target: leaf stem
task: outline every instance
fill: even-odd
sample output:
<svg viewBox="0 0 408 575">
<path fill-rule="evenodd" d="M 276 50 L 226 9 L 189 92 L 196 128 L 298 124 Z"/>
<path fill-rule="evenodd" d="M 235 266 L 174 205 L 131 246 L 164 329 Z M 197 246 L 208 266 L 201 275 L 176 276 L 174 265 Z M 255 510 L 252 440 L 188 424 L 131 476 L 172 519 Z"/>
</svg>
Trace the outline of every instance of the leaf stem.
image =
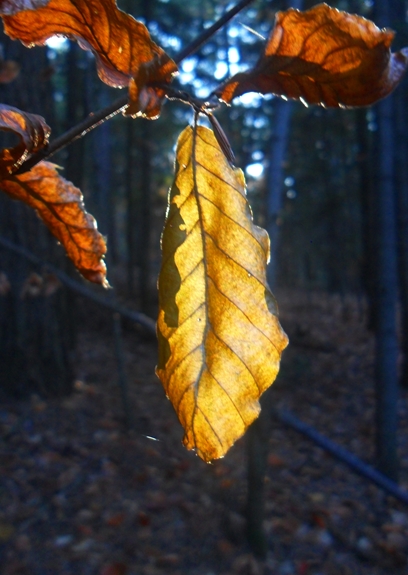
<svg viewBox="0 0 408 575">
<path fill-rule="evenodd" d="M 16 175 L 25 173 L 42 160 L 50 157 L 62 149 L 104 122 L 121 112 L 128 104 L 128 95 L 119 98 L 106 107 L 92 114 L 60 136 L 54 140 L 47 146 L 27 159 L 14 174 Z M 174 61 L 179 64 L 185 59 L 194 53 L 211 37 L 221 28 L 237 14 L 250 4 L 254 0 L 241 0 L 210 27 L 203 31 L 196 39 L 183 49 L 174 57 Z"/>
</svg>

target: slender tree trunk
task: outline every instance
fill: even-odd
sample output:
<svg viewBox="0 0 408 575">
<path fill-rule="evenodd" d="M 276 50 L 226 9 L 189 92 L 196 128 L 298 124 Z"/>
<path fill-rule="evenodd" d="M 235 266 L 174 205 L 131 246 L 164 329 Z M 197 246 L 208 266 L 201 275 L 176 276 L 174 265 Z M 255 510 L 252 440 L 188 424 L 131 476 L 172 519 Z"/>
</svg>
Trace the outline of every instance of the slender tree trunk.
<svg viewBox="0 0 408 575">
<path fill-rule="evenodd" d="M 408 85 L 407 77 L 394 95 L 396 122 L 396 140 L 398 144 L 395 149 L 396 169 L 397 207 L 398 246 L 399 288 L 401 306 L 401 341 L 403 360 L 400 378 L 400 383 L 403 387 L 408 388 L 408 165 L 407 161 L 408 155 L 408 143 L 407 139 L 408 123 L 407 111 L 408 97 L 407 93 Z M 392 16 L 392 24 L 402 23 L 405 19 L 405 3 L 398 0 L 391 3 L 393 11 Z M 406 32 L 405 42 L 407 39 L 408 33 Z"/>
<path fill-rule="evenodd" d="M 107 235 L 110 264 L 116 263 L 118 258 L 116 242 L 115 223 L 115 208 L 113 200 L 112 171 L 112 151 L 111 147 L 112 129 L 111 122 L 108 121 L 103 123 L 93 135 L 94 139 L 94 156 L 96 172 L 96 201 L 99 227 L 102 233 Z M 99 105 L 101 108 L 105 106 L 110 102 L 106 91 L 102 89 L 99 96 Z"/>
<path fill-rule="evenodd" d="M 258 419 L 248 428 L 247 437 L 248 469 L 247 524 L 247 531 L 248 541 L 251 549 L 255 555 L 263 559 L 265 558 L 268 548 L 268 544 L 263 524 L 265 513 L 265 482 L 266 464 L 268 449 L 268 440 L 270 425 L 270 390 L 268 390 L 262 398 L 262 411 Z"/>
<path fill-rule="evenodd" d="M 293 104 L 279 99 L 274 102 L 274 124 L 269 156 L 269 165 L 266 204 L 266 228 L 269 234 L 271 247 L 270 252 L 270 261 L 267 270 L 268 282 L 273 290 L 276 284 L 277 262 L 277 258 L 279 242 L 279 220 L 281 213 L 283 201 L 283 167 L 286 154 Z"/>
<path fill-rule="evenodd" d="M 66 292 L 54 283 L 55 291 L 52 285 L 53 279 L 20 258 L 13 256 L 2 248 L 0 256 L 0 269 L 10 286 L 0 294 L 0 385 L 3 390 L 19 396 L 27 396 L 35 391 L 52 395 L 66 394 L 71 390 L 73 375 L 71 369 L 70 355 L 72 340 L 68 336 L 67 324 L 72 315 L 66 316 Z M 54 116 L 52 107 L 53 91 L 48 78 L 49 64 L 45 49 L 37 48 L 36 57 L 18 43 L 2 36 L 2 42 L 5 49 L 5 57 L 19 61 L 22 67 L 20 75 L 11 83 L 0 87 L 0 100 L 27 111 L 42 114 L 52 126 Z M 66 257 L 55 247 L 56 243 L 34 212 L 19 202 L 0 197 L 0 225 L 2 234 L 23 246 L 35 251 L 41 257 L 47 254 L 46 259 L 65 261 Z"/>
<path fill-rule="evenodd" d="M 265 501 L 264 494 L 264 486 L 266 466 L 269 422 L 270 417 L 269 400 L 270 395 L 267 391 L 261 399 L 262 410 L 260 416 L 249 428 L 247 442 L 248 464 L 247 528 L 248 541 L 253 553 L 262 558 L 266 556 L 267 548 L 267 541 L 263 525 Z M 268 269 L 268 282 L 274 290 L 276 280 L 277 247 L 279 242 L 279 231 L 278 220 L 282 205 L 283 173 L 283 165 L 286 153 L 292 108 L 292 103 L 279 100 L 275 100 L 275 124 L 269 159 L 270 163 L 266 204 L 266 212 L 267 230 L 270 236 L 271 244 L 271 257 Z M 299 10 L 303 4 L 302 0 L 295 0 L 287 4 Z"/>
<path fill-rule="evenodd" d="M 377 463 L 379 470 L 396 482 L 398 475 L 397 444 L 396 440 L 397 422 L 398 375 L 397 370 L 398 346 L 396 324 L 397 290 L 398 279 L 397 274 L 397 255 L 394 154 L 395 150 L 395 131 L 393 103 L 393 96 L 377 104 L 378 126 L 377 181 L 375 219 L 374 226 L 377 238 L 375 253 L 377 257 L 375 290 L 376 322 L 376 351 L 375 374 L 377 404 L 376 413 L 376 433 Z M 388 0 L 378 0 L 376 6 L 376 22 L 382 26 L 390 25 Z"/>
<path fill-rule="evenodd" d="M 139 210 L 139 228 L 137 237 L 138 239 L 137 245 L 139 269 L 139 294 L 141 311 L 149 311 L 150 295 L 150 254 L 151 232 L 151 206 L 152 184 L 152 151 L 153 141 L 151 127 L 151 122 L 147 120 L 141 120 L 140 133 L 141 137 L 140 144 L 140 161 L 139 165 L 140 171 L 138 182 L 140 191 Z M 142 2 L 142 13 L 147 26 L 152 19 L 154 14 L 154 1 Z"/>
<path fill-rule="evenodd" d="M 397 170 L 397 203 L 398 209 L 397 213 L 398 237 L 399 267 L 402 329 L 402 342 L 403 361 L 401 373 L 400 382 L 403 387 L 408 388 L 408 167 L 407 163 L 408 153 L 408 143 L 406 137 L 408 126 L 406 107 L 407 103 L 407 97 L 402 90 L 395 95 L 397 125 L 397 138 L 398 144 L 396 152 Z"/>
<path fill-rule="evenodd" d="M 142 311 L 148 311 L 150 299 L 150 241 L 151 235 L 150 231 L 151 219 L 151 147 L 152 143 L 151 132 L 151 127 L 148 121 L 144 121 L 142 128 L 141 156 L 140 177 L 141 194 L 140 203 L 140 227 L 139 236 L 140 240 L 138 245 L 139 251 L 139 264 L 140 270 L 139 283 L 140 305 Z"/>
<path fill-rule="evenodd" d="M 270 253 L 270 261 L 267 271 L 267 278 L 271 289 L 275 289 L 277 268 L 277 258 L 279 243 L 279 220 L 282 208 L 283 200 L 283 169 L 287 148 L 293 104 L 292 102 L 286 102 L 281 99 L 276 99 L 274 103 L 274 120 L 273 133 L 269 155 L 269 166 L 267 183 L 266 204 L 266 226 L 270 239 L 271 246 Z M 302 9 L 303 4 L 303 0 L 287 1 L 287 8 L 291 7 L 297 9 Z"/>
<path fill-rule="evenodd" d="M 136 125 L 131 119 L 126 119 L 126 165 L 125 169 L 126 177 L 126 201 L 127 205 L 126 222 L 127 267 L 127 288 L 128 296 L 131 297 L 134 295 L 134 274 L 135 266 L 137 261 L 135 252 L 136 224 L 137 196 L 135 182 L 135 163 L 137 159 L 136 152 L 136 136 L 135 131 Z"/>
<path fill-rule="evenodd" d="M 137 249 L 138 227 L 139 229 L 138 214 L 139 190 L 138 183 L 140 158 L 139 157 L 139 142 L 138 133 L 140 129 L 140 121 L 127 118 L 125 122 L 126 153 L 125 174 L 126 216 L 126 273 L 127 293 L 128 297 L 134 298 L 136 285 L 135 282 L 135 271 L 138 264 Z M 138 1 L 136 6 L 134 0 L 124 0 L 124 10 L 136 17 L 135 10 L 140 13 L 141 7 Z"/>
<path fill-rule="evenodd" d="M 373 219 L 374 207 L 374 193 L 375 185 L 372 166 L 373 160 L 373 153 L 372 144 L 367 127 L 366 109 L 360 109 L 356 111 L 356 124 L 358 149 L 359 191 L 362 245 L 363 255 L 360 276 L 360 283 L 364 294 L 368 302 L 368 315 L 366 319 L 366 325 L 369 330 L 374 331 L 375 325 L 374 289 L 375 281 L 374 274 L 375 266 L 373 245 L 375 232 Z"/>
<path fill-rule="evenodd" d="M 86 114 L 82 95 L 84 90 L 84 72 L 80 65 L 81 59 L 84 55 L 84 51 L 80 48 L 76 42 L 69 42 L 69 48 L 66 57 L 66 70 L 67 84 L 65 130 L 67 130 L 84 118 Z M 80 138 L 68 147 L 66 152 L 67 156 L 65 164 L 65 177 L 81 189 L 84 169 L 85 158 L 84 139 Z"/>
<path fill-rule="evenodd" d="M 397 365 L 398 349 L 396 327 L 397 280 L 396 233 L 395 195 L 393 165 L 393 147 L 394 141 L 392 109 L 392 99 L 380 103 L 377 109 L 379 129 L 378 187 L 376 201 L 375 228 L 377 235 L 377 244 L 376 253 L 377 257 L 375 290 L 376 324 L 376 359 L 375 370 L 377 405 L 377 459 L 379 469 L 392 479 L 397 480 L 398 470 L 396 446 L 398 383 Z"/>
</svg>

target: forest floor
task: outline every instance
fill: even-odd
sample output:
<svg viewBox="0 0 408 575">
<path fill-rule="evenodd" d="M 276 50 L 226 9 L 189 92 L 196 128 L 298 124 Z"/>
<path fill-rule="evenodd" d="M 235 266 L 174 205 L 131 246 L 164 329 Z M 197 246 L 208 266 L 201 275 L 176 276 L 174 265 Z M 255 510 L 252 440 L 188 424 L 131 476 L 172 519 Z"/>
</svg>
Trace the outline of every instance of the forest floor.
<svg viewBox="0 0 408 575">
<path fill-rule="evenodd" d="M 84 322 L 79 337 L 75 391 L 68 399 L 45 399 L 35 395 L 29 401 L 5 400 L 0 407 L 1 454 L 0 471 L 0 574 L 5 575 L 402 575 L 407 573 L 408 531 L 408 508 L 359 476 L 304 437 L 272 417 L 266 483 L 265 526 L 269 549 L 266 561 L 258 561 L 250 554 L 245 535 L 246 477 L 246 439 L 239 440 L 226 457 L 208 466 L 181 445 L 182 431 L 154 373 L 157 352 L 154 338 L 147 339 L 137 326 L 124 325 L 123 337 L 132 424 L 130 432 L 125 429 L 110 317 L 87 304 L 89 321 Z M 293 343 L 284 353 L 281 373 L 271 391 L 273 406 L 287 410 L 368 462 L 373 461 L 374 443 L 373 337 L 365 328 L 365 308 L 361 301 L 325 295 L 293 293 L 280 296 L 281 320 Z M 399 449 L 401 468 L 400 487 L 408 491 L 408 393 L 403 391 L 400 398 Z"/>
</svg>

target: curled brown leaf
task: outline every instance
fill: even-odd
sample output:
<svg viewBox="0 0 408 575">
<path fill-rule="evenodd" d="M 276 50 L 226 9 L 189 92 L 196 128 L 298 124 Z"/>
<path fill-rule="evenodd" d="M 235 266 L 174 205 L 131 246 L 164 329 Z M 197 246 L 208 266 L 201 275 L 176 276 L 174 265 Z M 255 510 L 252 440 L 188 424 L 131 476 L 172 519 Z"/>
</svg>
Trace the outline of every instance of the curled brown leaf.
<svg viewBox="0 0 408 575">
<path fill-rule="evenodd" d="M 8 177 L 11 173 L 15 172 L 30 154 L 37 152 L 47 144 L 50 133 L 50 128 L 46 123 L 45 119 L 38 115 L 26 113 L 16 108 L 2 104 L 0 104 L 0 130 L 11 132 L 17 134 L 20 140 L 18 144 L 11 148 L 5 148 L 0 151 L 0 177 Z"/>
<path fill-rule="evenodd" d="M 159 58 L 154 58 L 151 62 L 145 63 L 140 66 L 137 76 L 130 79 L 129 86 L 129 106 L 126 108 L 125 115 L 133 117 L 140 116 L 150 119 L 155 119 L 159 117 L 161 109 L 162 102 L 165 96 L 165 91 L 161 88 L 148 85 L 156 81 L 161 68 L 167 83 L 171 81 L 173 70 L 173 61 L 169 61 L 163 65 Z"/>
<path fill-rule="evenodd" d="M 139 102 L 139 96 L 147 82 L 169 83 L 178 67 L 162 48 L 153 42 L 145 25 L 137 21 L 130 15 L 118 9 L 115 0 L 50 0 L 45 4 L 39 1 L 37 9 L 24 9 L 27 2 L 19 2 L 23 7 L 10 12 L 10 2 L 0 3 L 0 14 L 3 18 L 5 31 L 12 39 L 18 39 L 28 46 L 44 44 L 47 39 L 58 33 L 78 42 L 81 47 L 92 51 L 96 58 L 98 74 L 101 80 L 111 86 L 120 88 L 128 86 L 132 78 L 133 83 L 130 98 L 132 108 L 130 115 L 144 115 L 157 118 L 159 111 L 157 102 L 148 104 L 144 101 Z M 152 100 L 163 99 L 158 90 Z"/>
<path fill-rule="evenodd" d="M 372 104 L 390 94 L 400 81 L 408 65 L 408 48 L 392 54 L 390 48 L 395 33 L 388 29 L 380 29 L 372 22 L 362 17 L 331 8 L 326 4 L 320 4 L 305 12 L 293 9 L 277 14 L 274 27 L 259 61 L 252 70 L 234 76 L 215 91 L 220 99 L 228 103 L 234 98 L 248 92 L 268 93 L 301 100 L 306 104 L 318 104 L 329 107 L 364 106 Z"/>
</svg>

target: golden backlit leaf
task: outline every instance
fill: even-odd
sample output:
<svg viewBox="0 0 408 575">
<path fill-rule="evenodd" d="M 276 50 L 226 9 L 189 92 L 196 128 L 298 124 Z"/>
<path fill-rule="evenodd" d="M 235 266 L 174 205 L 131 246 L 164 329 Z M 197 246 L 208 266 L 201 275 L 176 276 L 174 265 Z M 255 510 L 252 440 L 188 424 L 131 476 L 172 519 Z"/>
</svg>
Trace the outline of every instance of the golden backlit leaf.
<svg viewBox="0 0 408 575">
<path fill-rule="evenodd" d="M 159 111 L 156 101 L 163 94 L 158 88 L 152 96 L 154 102 L 150 104 L 143 100 L 139 103 L 140 94 L 147 82 L 169 83 L 177 69 L 176 65 L 162 48 L 153 42 L 145 25 L 137 21 L 130 15 L 118 9 L 115 0 L 50 0 L 45 4 L 39 1 L 37 9 L 24 9 L 27 2 L 17 2 L 15 11 L 11 11 L 10 2 L 0 3 L 0 14 L 3 18 L 5 31 L 12 39 L 18 39 L 28 46 L 43 45 L 49 37 L 59 34 L 77 41 L 82 48 L 90 50 L 95 54 L 99 77 L 108 85 L 116 87 L 127 87 L 133 78 L 133 85 L 130 93 L 131 115 L 144 115 L 149 118 L 158 117 Z"/>
<path fill-rule="evenodd" d="M 0 151 L 0 178 L 9 176 L 12 172 L 16 171 L 27 158 L 29 154 L 35 153 L 41 149 L 47 144 L 50 133 L 50 129 L 43 118 L 35 114 L 26 113 L 16 108 L 2 104 L 0 104 L 0 130 L 16 133 L 21 141 L 15 146 L 11 148 L 5 148 Z"/>
<path fill-rule="evenodd" d="M 59 175 L 54 164 L 47 162 L 40 162 L 29 171 L 18 175 L 9 175 L 5 178 L 0 180 L 0 189 L 13 198 L 21 201 L 35 209 L 50 231 L 63 245 L 68 255 L 82 275 L 87 279 L 93 282 L 106 285 L 106 268 L 103 259 L 106 249 L 105 241 L 97 229 L 95 219 L 85 211 L 82 194 L 79 189 Z"/>
<path fill-rule="evenodd" d="M 159 316 L 158 320 L 159 358 L 157 372 L 185 430 L 184 444 L 206 461 L 222 457 L 260 413 L 259 397 L 273 382 L 278 372 L 281 353 L 288 341 L 278 322 L 276 302 L 266 282 L 266 266 L 269 253 L 269 239 L 266 231 L 254 225 L 246 194 L 243 171 L 231 167 L 212 131 L 204 127 L 197 126 L 183 131 L 178 142 L 175 180 L 169 194 L 169 205 L 162 240 L 162 265 L 159 280 Z"/>
<path fill-rule="evenodd" d="M 369 105 L 388 95 L 399 83 L 408 65 L 408 48 L 392 54 L 390 48 L 395 33 L 388 29 L 380 29 L 372 22 L 362 17 L 331 8 L 326 4 L 320 4 L 305 12 L 293 9 L 277 13 L 274 28 L 265 46 L 265 50 L 255 67 L 247 72 L 237 74 L 216 90 L 218 97 L 228 103 L 234 98 L 248 92 L 268 93 L 300 100 L 307 104 L 320 104 L 328 107 Z"/>
</svg>

